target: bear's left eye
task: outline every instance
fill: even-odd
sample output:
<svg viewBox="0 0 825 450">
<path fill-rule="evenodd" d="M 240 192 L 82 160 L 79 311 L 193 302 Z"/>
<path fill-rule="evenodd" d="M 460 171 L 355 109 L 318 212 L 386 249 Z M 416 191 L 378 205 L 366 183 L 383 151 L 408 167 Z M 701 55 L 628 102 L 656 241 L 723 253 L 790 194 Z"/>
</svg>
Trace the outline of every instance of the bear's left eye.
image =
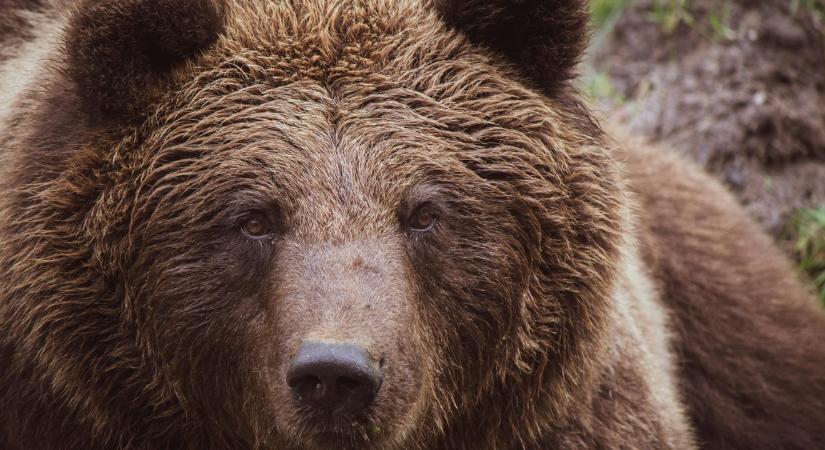
<svg viewBox="0 0 825 450">
<path fill-rule="evenodd" d="M 251 215 L 243 220 L 241 227 L 242 232 L 248 237 L 255 239 L 260 239 L 268 237 L 271 233 L 271 227 L 268 220 L 262 215 L 257 213 Z"/>
<path fill-rule="evenodd" d="M 413 231 L 423 232 L 430 231 L 435 225 L 437 221 L 437 217 L 435 213 L 432 209 L 429 204 L 424 204 L 416 209 L 410 217 L 408 221 L 408 225 Z"/>
</svg>

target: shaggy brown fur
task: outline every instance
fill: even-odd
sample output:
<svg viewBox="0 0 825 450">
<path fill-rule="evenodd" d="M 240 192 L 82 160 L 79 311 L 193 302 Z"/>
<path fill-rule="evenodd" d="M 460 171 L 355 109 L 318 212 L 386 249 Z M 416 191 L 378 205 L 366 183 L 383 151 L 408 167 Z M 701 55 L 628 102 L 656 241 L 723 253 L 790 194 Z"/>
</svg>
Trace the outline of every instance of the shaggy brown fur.
<svg viewBox="0 0 825 450">
<path fill-rule="evenodd" d="M 657 153 L 613 150 L 568 83 L 584 34 L 582 1 L 430 2 L 383 0 L 229 0 L 221 4 L 200 0 L 86 0 L 62 24 L 63 44 L 44 38 L 48 56 L 30 64 L 32 80 L 13 89 L 14 102 L 0 120 L 0 403 L 0 448 L 72 448 L 474 449 L 763 447 L 822 444 L 825 409 L 822 374 L 825 321 L 767 240 L 704 177 Z M 300 407 L 284 382 L 289 362 L 306 339 L 354 342 L 384 367 L 384 382 L 374 404 L 362 413 L 325 418 Z M 421 231 L 407 226 L 421 207 L 438 218 L 434 229 Z M 271 227 L 265 239 L 243 234 L 242 224 L 253 215 Z"/>
<path fill-rule="evenodd" d="M 23 40 L 32 37 L 32 25 L 25 19 L 26 12 L 38 12 L 43 6 L 39 0 L 0 0 L 0 9 L 3 13 L 0 17 L 0 40 L 4 41 L 19 40 Z M 4 54 L 0 51 L 0 55 Z"/>
<path fill-rule="evenodd" d="M 680 360 L 680 374 L 685 399 L 700 442 L 712 449 L 766 448 L 809 449 L 825 447 L 825 401 L 825 346 L 823 342 L 825 318 L 808 291 L 800 287 L 797 277 L 787 269 L 785 258 L 746 216 L 729 193 L 681 159 L 640 147 L 633 152 L 625 152 L 629 178 L 643 205 L 639 212 L 646 259 L 668 308 L 672 311 L 673 329 L 676 333 L 674 351 Z"/>
</svg>

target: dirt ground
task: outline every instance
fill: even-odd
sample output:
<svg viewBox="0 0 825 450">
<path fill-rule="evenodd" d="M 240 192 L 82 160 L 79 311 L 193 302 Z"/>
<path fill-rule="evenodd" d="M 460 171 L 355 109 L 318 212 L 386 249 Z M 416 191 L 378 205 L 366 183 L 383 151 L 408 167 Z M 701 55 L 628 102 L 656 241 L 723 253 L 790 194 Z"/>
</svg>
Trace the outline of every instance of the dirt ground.
<svg viewBox="0 0 825 450">
<path fill-rule="evenodd" d="M 687 154 L 725 182 L 739 197 L 751 214 L 772 234 L 781 235 L 790 216 L 799 208 L 825 206 L 825 27 L 822 0 L 806 0 L 794 11 L 795 0 L 702 0 L 684 1 L 662 0 L 637 0 L 631 3 L 608 33 L 596 39 L 589 60 L 596 72 L 606 75 L 612 92 L 602 100 L 601 108 L 605 116 L 619 119 L 635 133 Z M 686 4 L 688 8 L 662 11 L 662 4 Z"/>
</svg>

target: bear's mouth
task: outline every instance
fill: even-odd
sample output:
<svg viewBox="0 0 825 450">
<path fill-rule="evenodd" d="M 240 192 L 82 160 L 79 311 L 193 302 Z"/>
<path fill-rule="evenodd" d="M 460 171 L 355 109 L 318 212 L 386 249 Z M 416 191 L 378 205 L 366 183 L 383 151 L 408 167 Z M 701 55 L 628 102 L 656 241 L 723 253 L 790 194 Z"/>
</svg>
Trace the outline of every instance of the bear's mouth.
<svg viewBox="0 0 825 450">
<path fill-rule="evenodd" d="M 370 447 L 385 439 L 386 433 L 381 426 L 364 414 L 352 415 L 308 414 L 304 418 L 305 428 L 305 436 L 319 448 L 350 449 Z"/>
</svg>

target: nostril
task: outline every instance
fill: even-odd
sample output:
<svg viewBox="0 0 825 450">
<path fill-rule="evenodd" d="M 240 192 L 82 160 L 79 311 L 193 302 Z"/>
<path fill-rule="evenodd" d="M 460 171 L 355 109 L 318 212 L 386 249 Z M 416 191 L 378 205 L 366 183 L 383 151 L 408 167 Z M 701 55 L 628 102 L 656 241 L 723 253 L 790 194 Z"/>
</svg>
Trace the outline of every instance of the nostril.
<svg viewBox="0 0 825 450">
<path fill-rule="evenodd" d="M 294 377 L 288 380 L 288 384 L 301 401 L 308 400 L 317 400 L 323 397 L 324 391 L 324 384 L 320 377 L 310 375 L 299 377 Z"/>
<path fill-rule="evenodd" d="M 359 389 L 363 384 L 357 380 L 347 377 L 339 377 L 336 381 L 336 386 L 339 390 L 346 391 L 354 391 Z"/>
<path fill-rule="evenodd" d="M 373 364 L 367 355 L 360 347 L 350 344 L 308 342 L 302 345 L 287 373 L 287 384 L 293 392 L 297 401 L 305 406 L 328 411 L 352 413 L 363 409 L 373 402 L 382 383 L 381 368 Z"/>
</svg>

